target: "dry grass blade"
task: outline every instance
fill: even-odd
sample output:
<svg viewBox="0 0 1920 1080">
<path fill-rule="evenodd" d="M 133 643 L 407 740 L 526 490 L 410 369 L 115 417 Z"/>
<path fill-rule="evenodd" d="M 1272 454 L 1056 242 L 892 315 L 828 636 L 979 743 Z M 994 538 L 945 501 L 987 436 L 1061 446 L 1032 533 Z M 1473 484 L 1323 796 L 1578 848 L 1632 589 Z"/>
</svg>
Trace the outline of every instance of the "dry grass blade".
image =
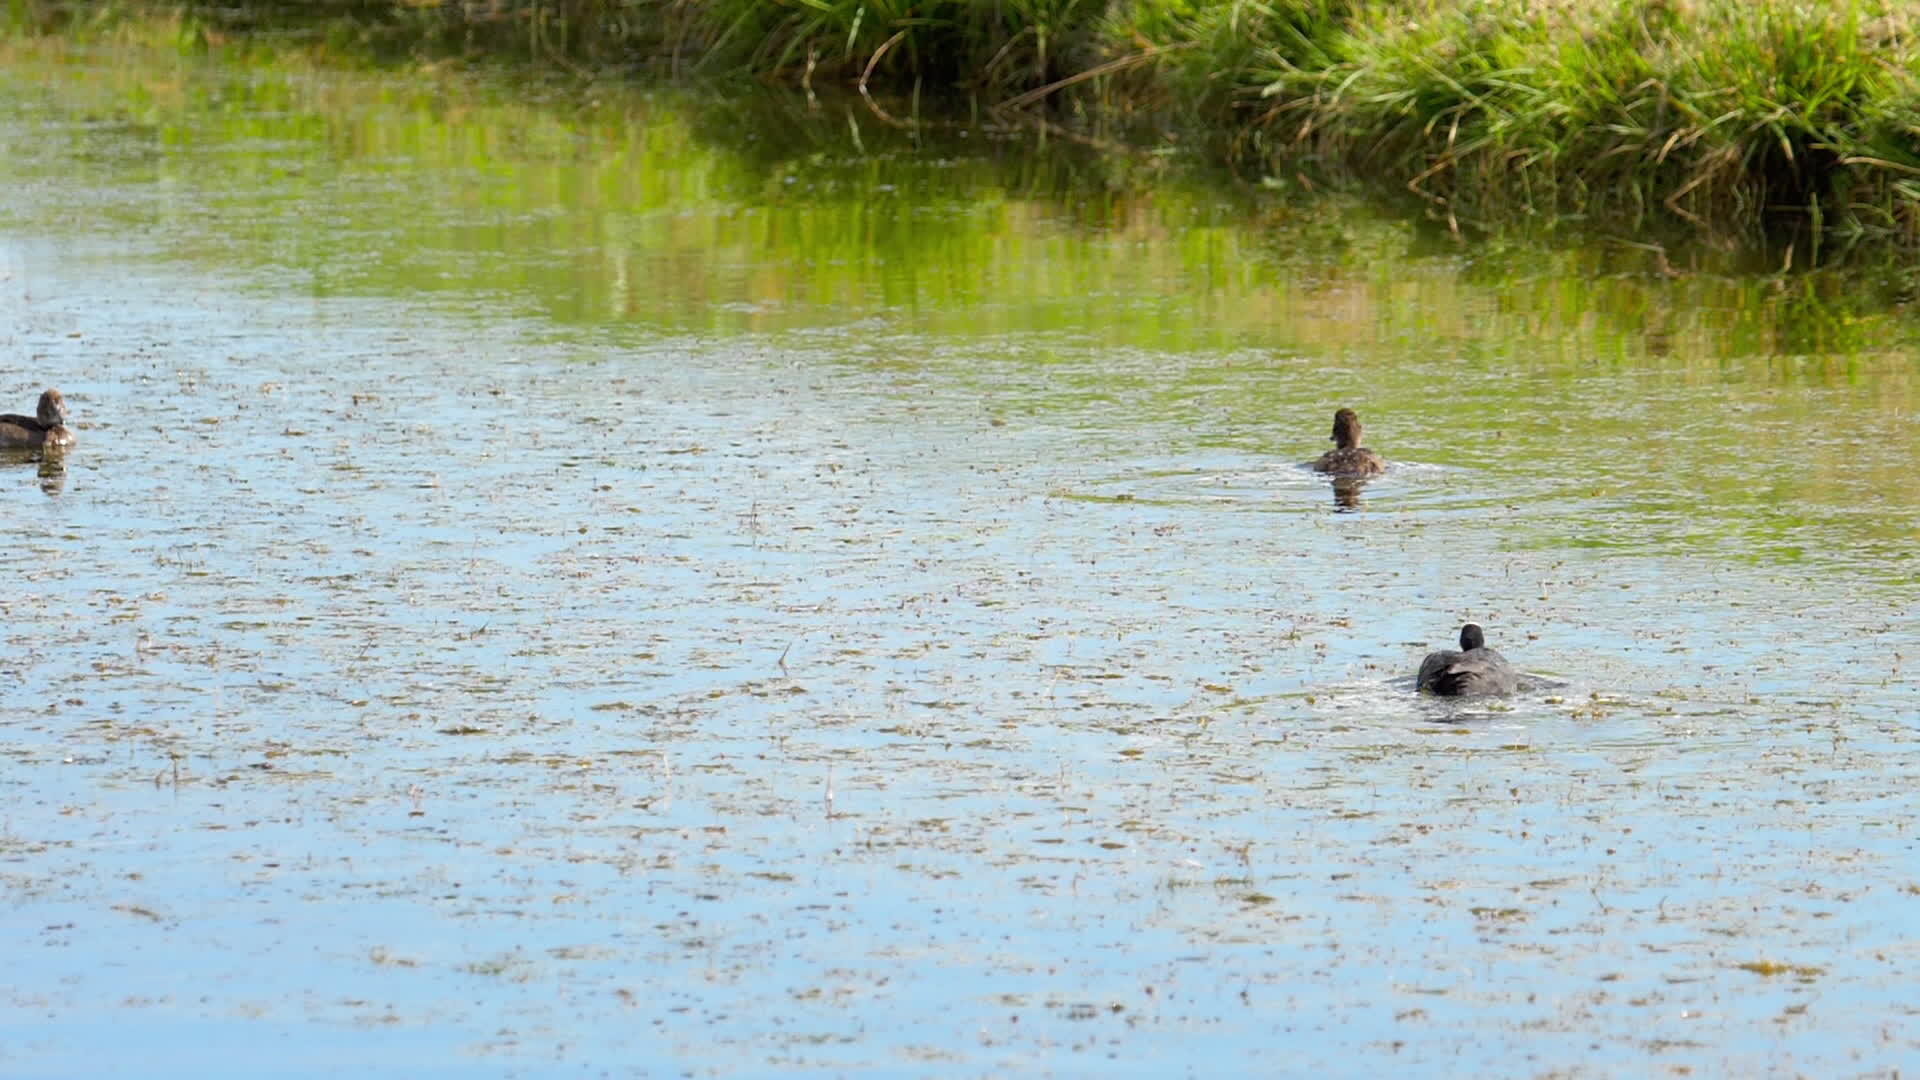
<svg viewBox="0 0 1920 1080">
<path fill-rule="evenodd" d="M 1017 110 L 1073 85 L 1141 65 L 1165 54 L 1192 47 L 1192 42 L 1154 47 L 1133 55 L 1119 58 L 1016 96 L 995 106 L 997 110 Z"/>
</svg>

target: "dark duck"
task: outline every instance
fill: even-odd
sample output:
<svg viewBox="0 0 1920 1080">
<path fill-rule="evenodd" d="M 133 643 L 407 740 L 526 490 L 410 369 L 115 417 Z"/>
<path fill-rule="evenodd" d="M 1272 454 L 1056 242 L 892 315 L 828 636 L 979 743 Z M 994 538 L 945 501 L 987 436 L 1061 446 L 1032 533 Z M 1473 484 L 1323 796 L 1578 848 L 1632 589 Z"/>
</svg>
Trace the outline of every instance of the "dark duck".
<svg viewBox="0 0 1920 1080">
<path fill-rule="evenodd" d="M 1418 672 L 1416 689 L 1444 696 L 1504 695 L 1513 693 L 1519 686 L 1518 673 L 1501 654 L 1485 646 L 1483 627 L 1470 621 L 1460 630 L 1460 651 L 1442 650 L 1430 653 L 1423 660 Z"/>
</svg>

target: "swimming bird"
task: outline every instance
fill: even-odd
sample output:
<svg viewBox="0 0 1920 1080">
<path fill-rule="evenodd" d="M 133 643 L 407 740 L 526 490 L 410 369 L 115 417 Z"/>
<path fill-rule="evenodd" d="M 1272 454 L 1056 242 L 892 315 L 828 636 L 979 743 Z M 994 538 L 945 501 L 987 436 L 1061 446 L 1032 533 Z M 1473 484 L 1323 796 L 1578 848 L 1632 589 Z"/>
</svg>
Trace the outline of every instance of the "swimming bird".
<svg viewBox="0 0 1920 1080">
<path fill-rule="evenodd" d="M 1416 689 L 1444 696 L 1510 694 L 1518 689 L 1518 675 L 1508 661 L 1496 651 L 1485 646 L 1484 631 L 1478 623 L 1468 622 L 1461 628 L 1459 641 L 1462 651 L 1442 650 L 1429 653 L 1422 662 L 1417 676 Z"/>
<path fill-rule="evenodd" d="M 1377 475 L 1386 471 L 1387 463 L 1380 455 L 1360 445 L 1363 429 L 1357 413 L 1349 408 L 1341 408 L 1335 413 L 1331 438 L 1336 444 L 1336 449 L 1328 452 L 1309 464 L 1313 470 L 1338 476 L 1363 477 Z"/>
<path fill-rule="evenodd" d="M 49 388 L 43 392 L 38 401 L 36 418 L 14 414 L 0 414 L 0 447 L 64 447 L 72 445 L 76 440 L 74 432 L 66 426 L 67 410 L 63 397 L 58 390 Z"/>
</svg>

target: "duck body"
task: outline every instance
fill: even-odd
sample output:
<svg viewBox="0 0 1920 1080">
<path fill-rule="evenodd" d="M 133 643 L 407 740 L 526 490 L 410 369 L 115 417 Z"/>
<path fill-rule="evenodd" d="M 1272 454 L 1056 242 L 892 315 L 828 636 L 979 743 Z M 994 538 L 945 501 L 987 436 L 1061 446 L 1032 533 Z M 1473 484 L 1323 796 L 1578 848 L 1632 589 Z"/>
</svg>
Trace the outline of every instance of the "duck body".
<svg viewBox="0 0 1920 1080">
<path fill-rule="evenodd" d="M 49 388 L 43 392 L 38 401 L 36 415 L 31 417 L 15 414 L 0 414 L 0 447 L 21 448 L 62 448 L 73 445 L 77 440 L 75 433 L 66 425 L 67 411 L 63 397 L 58 390 Z"/>
<path fill-rule="evenodd" d="M 1352 447 L 1330 451 L 1311 463 L 1313 470 L 1341 477 L 1367 477 L 1381 474 L 1386 471 L 1386 461 L 1373 450 L 1360 447 Z"/>
<path fill-rule="evenodd" d="M 1504 695 L 1514 693 L 1519 685 L 1518 673 L 1500 653 L 1485 646 L 1483 629 L 1477 623 L 1467 623 L 1460 632 L 1461 651 L 1441 650 L 1430 653 L 1423 660 L 1417 675 L 1416 690 L 1429 692 L 1442 696 Z"/>
<path fill-rule="evenodd" d="M 1331 439 L 1336 443 L 1336 448 L 1308 464 L 1313 470 L 1341 477 L 1366 477 L 1386 472 L 1387 463 L 1381 455 L 1360 445 L 1364 430 L 1356 412 L 1349 408 L 1340 408 L 1335 415 Z"/>
</svg>

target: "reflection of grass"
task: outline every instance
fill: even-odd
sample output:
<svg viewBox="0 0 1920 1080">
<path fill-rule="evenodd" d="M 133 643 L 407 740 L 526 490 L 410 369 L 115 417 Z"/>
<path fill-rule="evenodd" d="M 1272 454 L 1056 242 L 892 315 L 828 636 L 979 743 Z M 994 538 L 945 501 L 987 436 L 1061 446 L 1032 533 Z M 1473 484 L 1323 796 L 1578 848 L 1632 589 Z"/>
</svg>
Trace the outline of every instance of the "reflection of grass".
<svg viewBox="0 0 1920 1080">
<path fill-rule="evenodd" d="M 862 124 L 863 114 L 763 95 L 692 101 L 600 89 L 594 102 L 529 103 L 518 87 L 419 73 L 371 78 L 206 63 L 138 46 L 106 46 L 81 64 L 56 41 L 0 43 L 9 70 L 82 104 L 89 123 L 47 125 L 28 154 L 0 154 L 0 180 L 29 190 L 79 163 L 169 195 L 101 207 L 159 259 L 209 266 L 285 292 L 289 269 L 313 296 L 383 296 L 515 321 L 531 336 L 633 342 L 693 332 L 731 338 L 833 328 L 830 334 L 782 344 L 790 360 L 877 373 L 978 398 L 981 416 L 1015 420 L 992 434 L 1103 415 L 1102 433 L 1173 418 L 1205 446 L 1287 462 L 1315 446 L 1301 400 L 1355 396 L 1388 458 L 1488 470 L 1503 483 L 1564 475 L 1551 494 L 1568 513 L 1538 514 L 1510 546 L 1676 554 L 1733 547 L 1771 563 L 1823 561 L 1854 546 L 1872 573 L 1911 579 L 1910 543 L 1920 504 L 1899 446 L 1920 385 L 1907 349 L 1917 338 L 1903 307 L 1920 287 L 1920 269 L 1896 265 L 1753 276 L 1746 256 L 1702 251 L 1663 271 L 1646 251 L 1618 243 L 1553 249 L 1495 242 L 1464 249 L 1434 230 L 1381 219 L 1350 203 L 1266 201 L 1177 172 L 1146 183 L 1095 154 L 1046 152 L 1034 141 L 945 140 Z M 1145 473 L 1052 493 L 1075 502 L 1154 506 L 1163 474 Z M 1450 387 L 1445 427 L 1428 430 L 1435 385 Z M 1463 513 L 1499 513 L 1513 499 L 1489 489 Z M 48 212 L 50 230 L 76 219 Z"/>
<path fill-rule="evenodd" d="M 1078 502 L 1103 504 L 1121 504 L 1139 501 L 1134 495 L 1126 493 L 1111 495 L 1100 495 L 1062 490 L 1053 490 L 1048 493 L 1049 498 Z"/>
</svg>

